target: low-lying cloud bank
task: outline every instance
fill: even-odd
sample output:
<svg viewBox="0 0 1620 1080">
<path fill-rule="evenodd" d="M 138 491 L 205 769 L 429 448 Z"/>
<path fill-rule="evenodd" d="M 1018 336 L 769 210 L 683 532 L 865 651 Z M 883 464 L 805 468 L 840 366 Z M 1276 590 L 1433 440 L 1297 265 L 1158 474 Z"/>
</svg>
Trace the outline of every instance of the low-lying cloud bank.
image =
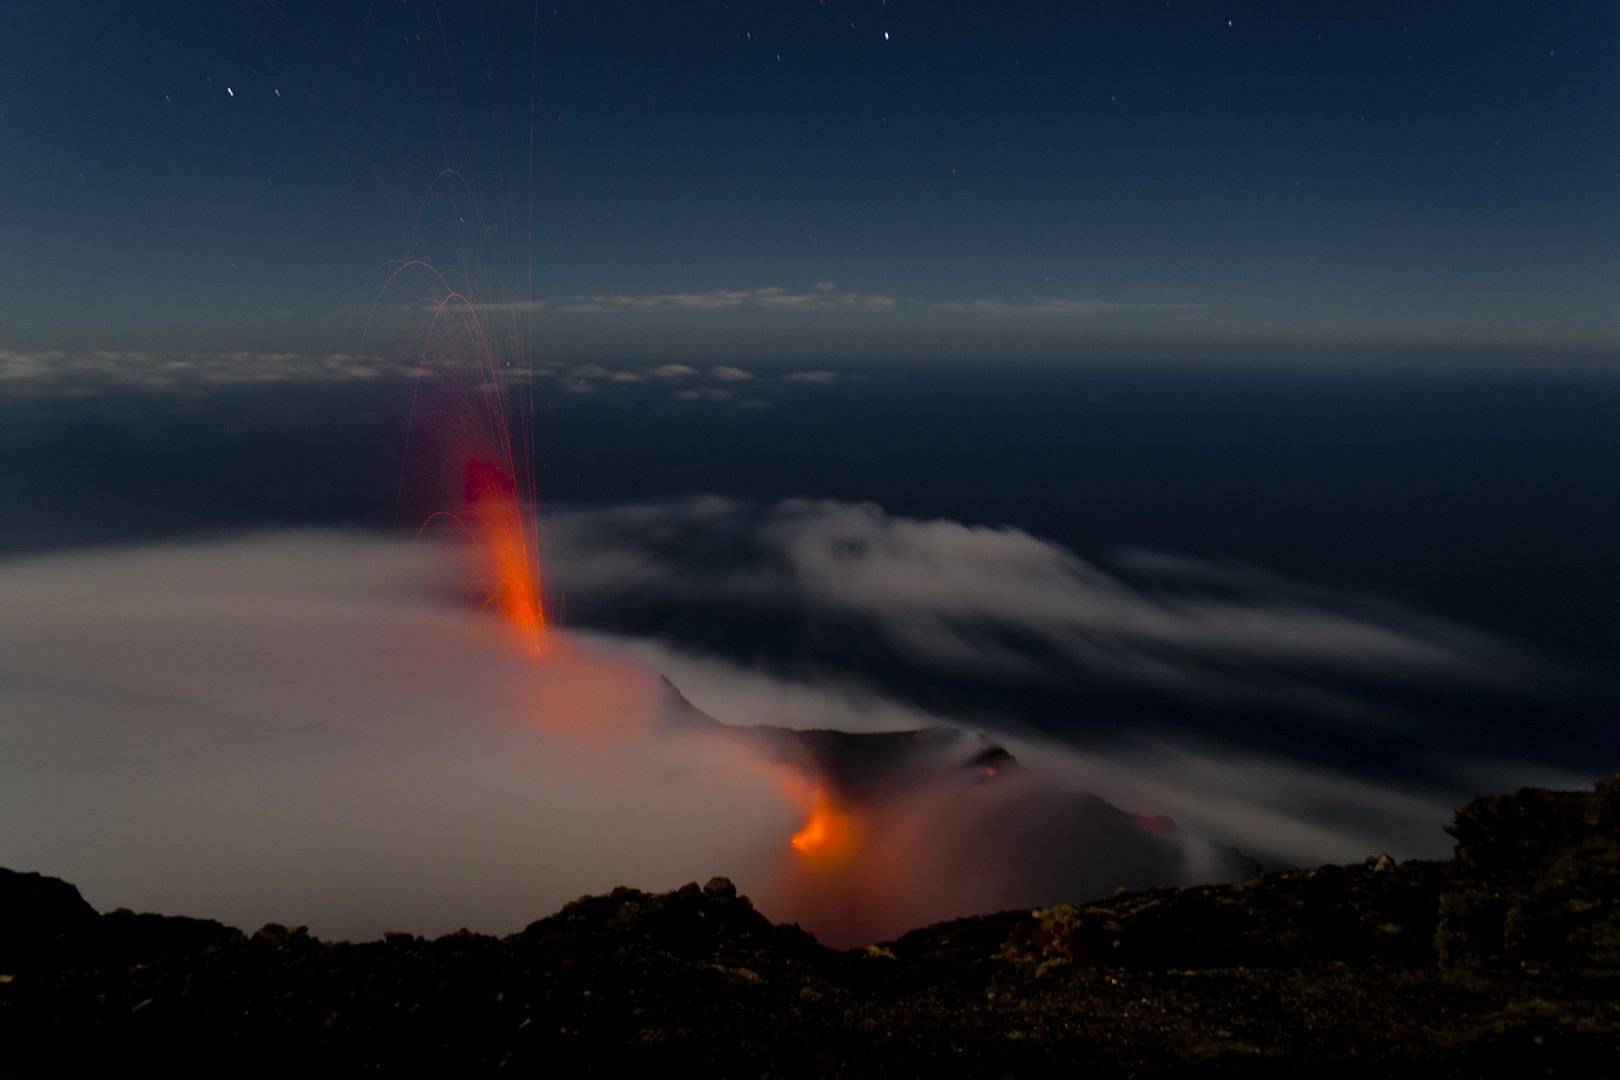
<svg viewBox="0 0 1620 1080">
<path fill-rule="evenodd" d="M 1375 718 L 1377 709 L 1350 689 L 1360 681 L 1416 687 L 1518 687 L 1548 674 L 1534 659 L 1504 642 L 1444 621 L 1374 606 L 1247 571 L 1162 556 L 1138 555 L 1125 561 L 1132 581 L 1020 530 L 893 518 L 874 505 L 791 499 L 768 508 L 715 498 L 560 512 L 550 521 L 550 559 L 574 615 L 588 624 L 665 639 L 700 651 L 776 662 L 779 670 L 815 664 L 856 674 L 884 671 L 942 679 L 1140 689 L 1194 701 L 1278 706 L 1345 718 Z"/>
<path fill-rule="evenodd" d="M 843 806 L 863 830 L 859 859 L 804 861 L 787 841 L 804 826 L 818 779 L 745 740 L 671 724 L 679 701 L 627 642 L 556 635 L 538 660 L 496 619 L 459 599 L 468 571 L 453 554 L 424 545 L 395 550 L 380 537 L 304 532 L 200 543 L 27 558 L 0 564 L 0 864 L 58 875 L 79 884 L 92 904 L 214 916 L 246 927 L 293 919 L 326 936 L 373 937 L 390 928 L 437 934 L 462 925 L 509 932 L 580 894 L 627 883 L 656 890 L 723 872 L 753 894 L 768 914 L 797 919 L 846 945 L 985 907 L 1055 902 L 1075 891 L 1229 877 L 1242 861 L 1194 837 L 1139 830 L 1125 814 L 1036 770 L 988 789 L 957 762 L 907 777 L 903 790 Z M 764 709 L 744 721 L 769 724 L 781 718 Z"/>
<path fill-rule="evenodd" d="M 339 353 L 324 354 L 239 352 L 215 353 L 142 351 L 27 351 L 0 349 L 0 386 L 19 393 L 89 394 L 115 389 L 172 390 L 278 383 L 332 383 L 410 375 L 415 363 L 381 357 Z"/>
<path fill-rule="evenodd" d="M 1355 621 L 1324 606 L 1245 610 L 1234 598 L 1171 601 L 1136 590 L 1023 533 L 891 520 L 873 508 L 796 502 L 768 511 L 707 502 L 563 514 L 553 524 L 552 554 L 571 596 L 651 597 L 664 615 L 688 605 L 660 634 L 559 633 L 538 661 L 493 617 L 461 599 L 470 572 L 453 552 L 362 535 L 301 532 L 0 562 L 0 865 L 55 874 L 80 884 L 91 903 L 214 917 L 250 928 L 269 920 L 305 922 L 321 936 L 370 938 L 387 929 L 511 931 L 580 894 L 627 884 L 655 890 L 726 873 L 775 918 L 797 918 L 835 943 L 851 944 L 969 912 L 1083 899 L 1115 888 L 1224 879 L 1246 871 L 1229 844 L 1275 862 L 1347 860 L 1386 850 L 1397 857 L 1444 855 L 1449 791 L 1380 781 L 1214 741 L 1133 739 L 1086 749 L 1006 727 L 992 732 L 1028 769 L 999 776 L 944 756 L 876 794 L 846 793 L 843 806 L 863 845 L 845 861 L 804 859 L 789 843 L 819 799 L 816 777 L 744 740 L 670 722 L 680 705 L 658 676 L 668 674 L 693 702 L 728 724 L 877 731 L 937 726 L 940 715 L 849 670 L 810 664 L 797 675 L 693 646 L 716 598 L 746 597 L 765 608 L 816 605 L 859 616 L 926 682 L 941 664 L 1041 676 L 1048 661 L 1067 676 L 1162 680 L 1193 694 L 1271 687 L 1278 671 L 1301 665 L 1391 666 L 1409 679 L 1492 679 L 1490 642 Z"/>
<path fill-rule="evenodd" d="M 591 315 L 666 311 L 711 312 L 749 309 L 782 312 L 804 312 L 887 311 L 897 306 L 894 298 L 880 294 L 865 294 L 839 289 L 835 282 L 819 282 L 807 289 L 787 289 L 779 286 L 652 294 L 603 294 L 550 297 L 537 300 L 531 304 L 483 305 L 487 307 Z"/>
<path fill-rule="evenodd" d="M 389 928 L 441 933 L 462 925 L 508 931 L 578 895 L 631 881 L 658 889 L 735 866 L 739 879 L 759 879 L 776 855 L 775 835 L 796 829 L 799 814 L 770 773 L 742 749 L 655 736 L 665 698 L 649 669 L 575 648 L 537 667 L 494 620 L 456 604 L 457 567 L 426 547 L 397 553 L 376 538 L 297 533 L 213 543 L 17 560 L 0 569 L 0 865 L 51 872 L 79 884 L 93 904 L 213 916 L 252 928 L 268 920 L 301 920 L 323 935 L 369 937 Z"/>
<path fill-rule="evenodd" d="M 249 352 L 212 353 L 144 351 L 31 351 L 0 349 L 0 386 L 16 394 L 59 397 L 89 396 L 130 390 L 194 394 L 240 386 L 345 384 L 390 386 L 415 381 L 430 391 L 446 373 L 435 364 L 422 363 L 418 349 L 383 355 L 343 353 Z M 799 389 L 869 378 L 823 370 L 759 372 L 728 365 L 709 365 L 704 369 L 676 363 L 606 366 L 543 360 L 508 368 L 503 375 L 510 385 L 530 385 L 574 395 L 611 393 L 660 396 L 672 402 L 740 405 L 746 408 L 770 407 L 772 396 Z"/>
<path fill-rule="evenodd" d="M 1061 791 L 1090 793 L 1141 819 L 1168 815 L 1182 834 L 1231 845 L 1271 867 L 1355 861 L 1384 851 L 1399 859 L 1448 857 L 1453 843 L 1442 827 L 1451 820 L 1453 807 L 1471 795 L 1510 790 L 1524 784 L 1573 789 L 1591 784 L 1591 777 L 1525 760 L 1454 760 L 1446 782 L 1411 782 L 1361 775 L 1253 747 L 1182 733 L 1174 739 L 1149 732 L 1078 744 L 1003 725 L 987 728 L 992 737 Z M 830 675 L 812 679 L 783 679 L 732 662 L 649 639 L 584 634 L 595 646 L 636 659 L 674 679 L 688 699 L 714 716 L 735 724 L 766 716 L 770 723 L 803 729 L 829 727 L 849 731 L 899 730 L 939 723 L 939 717 L 859 681 Z M 1385 732 L 1386 740 L 1399 740 L 1400 732 Z"/>
</svg>

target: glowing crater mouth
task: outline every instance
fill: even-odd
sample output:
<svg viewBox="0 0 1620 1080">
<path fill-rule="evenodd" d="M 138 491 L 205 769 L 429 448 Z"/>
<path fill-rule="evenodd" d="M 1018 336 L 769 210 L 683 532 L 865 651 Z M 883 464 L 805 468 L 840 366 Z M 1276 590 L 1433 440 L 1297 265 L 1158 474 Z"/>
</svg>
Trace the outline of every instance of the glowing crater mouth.
<svg viewBox="0 0 1620 1080">
<path fill-rule="evenodd" d="M 814 794 L 809 818 L 804 827 L 790 838 L 792 847 L 808 858 L 818 862 L 841 862 L 852 856 L 859 844 L 859 830 L 853 816 L 839 806 L 819 787 Z"/>
</svg>

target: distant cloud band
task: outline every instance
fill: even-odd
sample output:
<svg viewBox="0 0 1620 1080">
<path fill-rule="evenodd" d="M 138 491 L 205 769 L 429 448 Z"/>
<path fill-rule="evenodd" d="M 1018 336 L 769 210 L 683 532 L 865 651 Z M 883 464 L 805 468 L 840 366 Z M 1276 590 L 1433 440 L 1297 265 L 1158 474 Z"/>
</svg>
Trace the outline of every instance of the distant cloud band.
<svg viewBox="0 0 1620 1080">
<path fill-rule="evenodd" d="M 95 392 L 113 386 L 158 390 L 260 383 L 336 382 L 405 375 L 414 365 L 384 358 L 335 352 L 319 356 L 294 353 L 210 353 L 17 351 L 0 349 L 0 387 L 60 393 Z"/>
</svg>

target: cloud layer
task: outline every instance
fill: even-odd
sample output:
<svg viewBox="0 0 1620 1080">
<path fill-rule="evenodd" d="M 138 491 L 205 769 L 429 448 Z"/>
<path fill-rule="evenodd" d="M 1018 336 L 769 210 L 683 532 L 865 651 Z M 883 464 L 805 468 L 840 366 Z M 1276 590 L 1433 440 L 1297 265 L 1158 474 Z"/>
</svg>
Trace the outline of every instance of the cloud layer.
<svg viewBox="0 0 1620 1080">
<path fill-rule="evenodd" d="M 471 572 L 452 555 L 424 546 L 393 552 L 385 539 L 298 532 L 215 542 L 28 558 L 0 564 L 0 864 L 62 876 L 79 885 L 93 904 L 212 916 L 250 929 L 266 921 L 300 921 L 323 936 L 374 937 L 386 929 L 511 931 L 577 895 L 627 884 L 656 889 L 727 873 L 777 918 L 796 918 L 841 945 L 873 940 L 934 919 L 1136 885 L 1230 878 L 1243 861 L 1193 836 L 1156 836 L 1101 800 L 1038 770 L 988 788 L 951 761 L 912 775 L 899 788 L 845 807 L 862 822 L 863 845 L 853 862 L 804 864 L 786 841 L 804 825 L 810 775 L 744 739 L 670 727 L 673 699 L 630 642 L 557 636 L 537 662 L 496 618 L 460 603 L 459 587 Z M 783 718 L 764 707 L 741 720 L 770 724 Z M 933 718 L 895 712 L 911 726 Z"/>
<path fill-rule="evenodd" d="M 391 553 L 385 540 L 300 533 L 228 542 L 15 561 L 0 570 L 0 864 L 57 874 L 80 885 L 92 904 L 214 916 L 252 929 L 264 921 L 299 920 L 325 935 L 373 937 L 390 927 L 441 933 L 463 925 L 508 932 L 581 893 L 631 883 L 662 889 L 733 867 L 744 881 L 768 874 L 779 836 L 797 827 L 798 812 L 769 771 L 743 749 L 654 737 L 664 699 L 657 677 L 645 668 L 576 649 L 537 668 L 493 620 L 456 604 L 457 566 L 425 548 Z"/>
<path fill-rule="evenodd" d="M 218 386 L 273 383 L 331 383 L 408 374 L 413 365 L 384 358 L 337 353 L 318 356 L 296 353 L 179 353 L 128 351 L 23 351 L 0 349 L 0 386 L 14 392 L 93 393 L 120 387 L 150 390 L 197 389 Z"/>
<path fill-rule="evenodd" d="M 0 349 L 0 388 L 18 394 L 65 396 L 91 395 L 134 389 L 151 392 L 197 392 L 236 386 L 367 383 L 420 379 L 426 385 L 445 375 L 460 376 L 459 368 L 420 363 L 414 352 L 393 357 L 337 353 L 317 356 L 299 353 L 178 353 L 135 351 L 25 351 Z M 572 364 L 556 361 L 542 361 L 506 369 L 506 381 L 515 385 L 534 379 L 570 394 L 654 393 L 676 402 L 706 402 L 766 408 L 772 396 L 796 388 L 824 386 L 856 377 L 820 370 L 763 373 L 730 365 L 709 365 L 704 369 L 680 363 L 633 365 Z"/>
<path fill-rule="evenodd" d="M 799 655 L 781 658 L 876 670 L 886 663 L 943 678 L 1132 689 L 1199 701 L 1279 705 L 1347 717 L 1370 713 L 1349 685 L 1512 687 L 1530 680 L 1535 664 L 1509 645 L 1442 621 L 1354 602 L 1252 573 L 1162 557 L 1137 556 L 1133 582 L 1020 530 L 893 518 L 874 505 L 792 499 L 767 509 L 717 498 L 561 513 L 552 521 L 554 564 L 578 617 L 607 628 L 652 633 L 671 609 L 711 613 L 686 644 L 726 655 L 737 648 L 722 637 L 725 626 L 771 623 Z M 770 645 L 749 631 L 744 647 L 764 652 Z"/>
<path fill-rule="evenodd" d="M 1441 827 L 1451 820 L 1453 806 L 1473 792 L 1508 790 L 1526 783 L 1573 788 L 1588 786 L 1592 778 L 1516 762 L 1497 761 L 1457 779 L 1468 787 L 1379 780 L 1209 738 L 1119 738 L 1081 746 L 1031 731 L 998 726 L 987 730 L 1058 791 L 1088 793 L 1143 819 L 1165 814 L 1177 822 L 1183 835 L 1234 845 L 1271 867 L 1358 861 L 1372 852 L 1387 852 L 1397 858 L 1445 858 L 1453 842 Z M 850 731 L 900 730 L 939 723 L 939 717 L 859 681 L 826 674 L 813 678 L 779 679 L 753 668 L 648 639 L 585 635 L 598 647 L 641 660 L 674 680 L 689 699 L 714 716 L 732 723 L 767 722 L 803 729 L 828 728 Z M 1076 867 L 1074 873 L 1095 875 L 1086 884 L 1093 893 L 1107 892 L 1124 881 L 1101 881 L 1116 869 L 1105 864 Z"/>
<path fill-rule="evenodd" d="M 833 282 L 822 282 L 803 290 L 790 290 L 778 286 L 655 294 L 606 294 L 551 297 L 520 306 L 525 309 L 589 315 L 668 311 L 707 312 L 748 309 L 776 312 L 883 312 L 896 307 L 896 300 L 886 295 L 840 291 Z"/>
<path fill-rule="evenodd" d="M 1374 730 L 1382 747 L 1404 738 L 1344 680 L 1502 687 L 1536 670 L 1509 646 L 1437 621 L 1368 609 L 1254 574 L 1159 557 L 1138 557 L 1130 580 L 1020 531 L 893 518 L 873 506 L 795 500 L 767 508 L 707 499 L 565 512 L 549 521 L 549 554 L 572 619 L 598 629 L 558 635 L 538 662 L 496 619 L 461 600 L 474 571 L 453 551 L 360 535 L 302 532 L 143 548 L 39 556 L 0 563 L 0 865 L 55 874 L 81 885 L 91 903 L 216 917 L 245 927 L 293 919 L 326 936 L 372 937 L 386 929 L 511 931 L 577 895 L 626 884 L 655 889 L 726 873 L 776 919 L 797 919 L 836 944 L 854 944 L 972 912 L 1085 899 L 1116 888 L 1227 879 L 1247 871 L 1230 844 L 1273 865 L 1446 855 L 1449 808 L 1466 789 L 1348 770 L 1202 732 L 1115 728 L 1109 738 L 1043 736 L 1017 719 L 1016 686 L 1143 686 L 1167 699 L 1270 705 Z M 982 721 L 1028 770 L 997 776 L 949 753 L 914 760 L 878 787 L 839 795 L 862 844 L 838 864 L 803 860 L 787 842 L 804 825 L 822 775 L 754 738 L 671 724 L 680 709 L 658 676 L 668 675 L 697 706 L 730 725 L 888 732 Z M 1503 783 L 1568 779 L 1518 763 L 1472 759 L 1458 747 L 1456 769 Z M 937 708 L 977 680 L 995 691 L 960 708 Z"/>
</svg>

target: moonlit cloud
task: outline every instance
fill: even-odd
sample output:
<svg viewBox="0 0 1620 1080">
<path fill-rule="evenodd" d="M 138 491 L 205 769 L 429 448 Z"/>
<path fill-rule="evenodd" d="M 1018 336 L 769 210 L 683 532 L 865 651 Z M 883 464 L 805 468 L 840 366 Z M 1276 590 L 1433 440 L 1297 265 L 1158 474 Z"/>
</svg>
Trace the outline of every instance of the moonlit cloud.
<svg viewBox="0 0 1620 1080">
<path fill-rule="evenodd" d="M 1093 793 L 1128 812 L 1148 817 L 1167 814 L 1189 833 L 1232 844 L 1271 866 L 1353 862 L 1383 851 L 1397 858 L 1447 858 L 1453 841 L 1443 830 L 1462 792 L 1505 790 L 1541 780 L 1555 787 L 1585 787 L 1591 779 L 1522 762 L 1468 763 L 1468 782 L 1460 787 L 1381 781 L 1263 751 L 1203 739 L 1175 742 L 1152 736 L 1077 747 L 1029 732 L 998 730 L 995 738 L 1061 789 Z M 850 731 L 898 730 L 938 723 L 927 711 L 894 699 L 857 680 L 826 674 L 804 679 L 783 679 L 743 665 L 649 639 L 587 634 L 596 647 L 643 662 L 673 678 L 687 698 L 712 715 L 732 723 L 765 722 L 796 728 L 830 727 Z"/>
<path fill-rule="evenodd" d="M 706 312 L 755 309 L 782 311 L 885 311 L 896 307 L 897 301 L 887 295 L 837 291 L 833 283 L 819 283 L 807 291 L 795 291 L 776 286 L 764 286 L 748 289 L 726 289 L 695 292 L 644 294 L 603 294 L 548 297 L 521 306 L 526 309 L 585 315 L 667 311 Z"/>
<path fill-rule="evenodd" d="M 1276 301 L 1265 297 L 1207 293 L 1181 289 L 1144 289 L 1108 296 L 1065 294 L 944 299 L 933 306 L 940 310 L 1000 319 L 1030 317 L 1045 321 L 1069 319 L 1085 320 L 1103 316 L 1137 317 L 1146 316 L 1164 317 L 1176 322 L 1192 319 L 1223 320 L 1242 314 L 1253 316 L 1265 309 L 1278 307 Z"/>
<path fill-rule="evenodd" d="M 318 356 L 295 353 L 170 353 L 127 351 L 64 352 L 56 351 L 28 352 L 0 349 L 0 386 L 12 392 L 69 394 L 98 392 L 115 386 L 150 390 L 180 390 L 251 384 L 344 382 L 410 374 L 415 364 L 380 357 L 333 353 Z"/>
<path fill-rule="evenodd" d="M 1161 315 L 1176 318 L 1201 317 L 1222 318 L 1275 306 L 1275 301 L 1259 297 L 1206 294 L 1182 289 L 1149 289 L 1111 296 L 1088 296 L 1075 294 L 924 298 L 899 298 L 881 293 L 863 293 L 839 289 L 834 282 L 819 282 L 804 290 L 771 285 L 754 288 L 647 294 L 611 293 L 549 297 L 528 303 L 480 305 L 480 309 L 525 310 L 581 315 L 669 312 L 705 312 L 719 314 L 744 311 L 878 313 L 888 312 L 947 313 L 1003 320 L 1012 317 L 1034 316 L 1044 320 L 1085 320 L 1101 316 Z"/>
<path fill-rule="evenodd" d="M 889 657 L 954 678 L 972 675 L 1042 684 L 1083 683 L 1136 686 L 1191 700 L 1282 703 L 1332 715 L 1367 715 L 1366 708 L 1336 684 L 1348 678 L 1409 685 L 1513 686 L 1532 678 L 1534 662 L 1505 643 L 1439 620 L 1362 606 L 1254 575 L 1228 571 L 1219 589 L 1190 572 L 1192 561 L 1141 558 L 1137 565 L 1157 572 L 1157 581 L 1127 582 L 1063 548 L 1014 529 L 892 518 L 873 505 L 791 499 L 768 509 L 711 499 L 559 514 L 554 521 L 553 560 L 581 617 L 617 626 L 615 613 L 663 600 L 710 609 L 715 623 L 765 610 L 802 628 L 791 633 L 806 641 L 867 641 Z M 732 557 L 719 565 L 707 553 L 720 551 Z"/>
<path fill-rule="evenodd" d="M 549 298 L 529 304 L 479 305 L 480 310 L 525 311 L 544 317 L 541 355 L 502 371 L 511 383 L 565 374 L 574 360 L 576 380 L 607 379 L 625 384 L 698 375 L 717 381 L 766 376 L 735 364 L 766 359 L 814 363 L 834 355 L 952 358 L 1145 359 L 1206 358 L 1211 341 L 1264 363 L 1398 363 L 1533 370 L 1612 368 L 1613 356 L 1600 350 L 1527 351 L 1501 342 L 1470 350 L 1436 350 L 1431 332 L 1390 322 L 1321 321 L 1319 316 L 1272 298 L 1218 295 L 1166 289 L 1107 296 L 1039 294 L 935 299 L 840 291 L 827 282 L 795 291 L 774 286 L 690 293 L 618 294 Z M 66 395 L 99 393 L 121 388 L 181 392 L 245 385 L 345 383 L 432 376 L 420 361 L 420 345 L 385 344 L 381 326 L 404 312 L 376 307 L 355 314 L 376 323 L 361 353 L 88 351 L 0 349 L 0 387 L 11 393 Z M 1370 355 L 1345 344 L 1357 340 L 1403 343 L 1395 353 Z M 623 355 L 643 357 L 646 365 L 629 369 L 618 362 Z M 818 376 L 808 371 L 789 379 L 802 382 Z"/>
<path fill-rule="evenodd" d="M 567 365 L 553 363 L 536 366 L 535 373 L 538 377 L 560 380 L 561 389 L 576 395 L 659 393 L 668 400 L 689 405 L 707 404 L 747 410 L 770 408 L 772 404 L 765 396 L 796 388 L 828 385 L 850 378 L 828 371 L 792 372 L 779 376 L 763 375 L 732 366 L 716 365 L 703 372 L 683 364 L 667 364 L 653 367 L 609 368 L 599 364 Z"/>
<path fill-rule="evenodd" d="M 743 748 L 658 735 L 664 694 L 655 672 L 578 647 L 536 666 L 491 619 L 456 602 L 457 561 L 424 547 L 391 552 L 385 539 L 294 533 L 234 541 L 15 560 L 0 567 L 0 861 L 75 881 L 94 904 L 213 916 L 251 929 L 266 921 L 300 920 L 324 935 L 374 937 L 390 927 L 441 933 L 463 925 L 509 932 L 577 895 L 629 882 L 662 889 L 734 867 L 738 879 L 760 887 L 799 814 L 767 767 Z"/>
<path fill-rule="evenodd" d="M 733 877 L 774 918 L 796 918 L 840 944 L 857 944 L 941 918 L 1097 894 L 1117 885 L 1224 880 L 1247 871 L 1239 855 L 1192 834 L 1156 835 L 1101 799 L 1035 767 L 988 788 L 950 759 L 893 776 L 900 786 L 851 807 L 863 824 L 858 858 L 831 871 L 801 865 L 787 840 L 803 824 L 805 776 L 756 736 L 718 726 L 673 727 L 677 700 L 632 640 L 557 634 L 538 659 L 495 618 L 458 599 L 470 571 L 453 553 L 366 536 L 303 532 L 174 545 L 33 557 L 0 563 L 0 864 L 60 876 L 80 886 L 90 903 L 213 917 L 250 929 L 267 921 L 304 922 L 319 936 L 371 938 L 390 928 L 437 935 L 462 925 L 508 933 L 577 895 L 629 884 L 658 890 L 719 873 Z M 935 726 L 933 716 L 882 704 L 869 717 L 906 728 Z M 734 724 L 772 724 L 787 718 L 766 692 Z M 848 917 L 850 888 L 872 894 L 859 919 Z M 826 691 L 787 691 L 813 710 Z M 975 737 L 946 735 L 940 745 L 981 746 Z"/>
<path fill-rule="evenodd" d="M 872 506 L 797 501 L 766 510 L 712 499 L 562 513 L 550 525 L 549 557 L 574 610 L 605 602 L 661 604 L 663 633 L 559 632 L 538 662 L 493 618 L 460 599 L 471 570 L 451 551 L 354 534 L 303 532 L 0 561 L 0 865 L 58 875 L 81 886 L 91 903 L 214 917 L 251 929 L 265 921 L 304 922 L 323 937 L 374 937 L 386 929 L 511 931 L 577 895 L 625 884 L 658 890 L 723 872 L 777 919 L 797 919 L 836 944 L 861 944 L 930 921 L 983 911 L 1082 900 L 1124 887 L 1223 880 L 1248 873 L 1242 852 L 1278 865 L 1446 855 L 1445 823 L 1460 792 L 1442 785 L 1375 779 L 1210 737 L 1139 736 L 1081 745 L 1002 723 L 986 730 L 1026 767 L 986 788 L 949 755 L 989 744 L 860 671 L 807 663 L 796 671 L 706 649 L 680 629 L 725 618 L 727 604 L 843 612 L 888 638 L 915 681 L 967 666 L 1042 680 L 1064 673 L 1150 681 L 1190 693 L 1262 693 L 1277 669 L 1391 669 L 1397 678 L 1487 680 L 1511 652 L 1437 624 L 1375 620 L 1300 599 L 1209 567 L 1194 594 L 1145 591 L 1020 531 L 891 518 Z M 797 862 L 786 840 L 804 823 L 803 778 L 751 726 L 869 732 L 936 729 L 945 758 L 922 759 L 852 807 L 865 839 L 854 859 L 830 871 Z M 1534 765 L 1459 757 L 1458 774 L 1544 780 Z M 660 675 L 727 727 L 670 725 L 680 708 Z M 1160 576 L 1198 578 L 1200 564 L 1147 560 Z M 1251 678 L 1233 683 L 1208 674 L 1236 657 Z M 984 627 L 1022 628 L 1025 649 Z M 1176 826 L 1163 835 L 1138 824 L 1164 815 Z"/>
</svg>

